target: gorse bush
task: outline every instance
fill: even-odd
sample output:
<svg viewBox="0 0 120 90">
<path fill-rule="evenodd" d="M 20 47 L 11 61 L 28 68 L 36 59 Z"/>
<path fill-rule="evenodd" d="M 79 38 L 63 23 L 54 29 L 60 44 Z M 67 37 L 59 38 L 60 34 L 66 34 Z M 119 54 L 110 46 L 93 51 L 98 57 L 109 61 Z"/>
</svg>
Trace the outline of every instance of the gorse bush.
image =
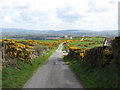
<svg viewBox="0 0 120 90">
<path fill-rule="evenodd" d="M 112 46 L 112 49 L 114 60 L 115 63 L 120 64 L 120 36 L 117 36 L 119 37 L 115 37 L 112 41 L 112 45 L 111 43 Z"/>
<path fill-rule="evenodd" d="M 103 48 L 101 47 L 97 47 L 93 48 L 89 50 L 88 50 L 84 53 L 86 53 L 85 59 L 84 57 L 85 60 L 85 63 L 90 64 L 91 68 L 92 67 L 102 66 L 104 64 L 103 57 Z"/>
<path fill-rule="evenodd" d="M 49 50 L 52 49 L 57 46 L 63 41 L 59 40 L 56 42 L 44 42 L 32 40 L 20 41 L 14 41 L 10 39 L 4 39 L 1 41 L 0 42 L 2 45 L 2 47 L 1 47 L 3 51 L 2 50 L 3 54 L 2 56 L 3 58 L 3 63 L 6 63 L 6 64 L 3 64 L 4 65 L 9 65 L 8 62 L 9 61 L 13 59 L 14 59 L 18 60 L 23 61 L 32 65 L 32 63 L 31 59 L 36 57 L 42 55 L 43 51 Z"/>
<path fill-rule="evenodd" d="M 38 46 L 34 46 L 34 48 L 37 53 L 37 55 L 42 55 L 42 52 L 47 50 L 47 47 L 43 45 L 36 45 Z"/>
</svg>

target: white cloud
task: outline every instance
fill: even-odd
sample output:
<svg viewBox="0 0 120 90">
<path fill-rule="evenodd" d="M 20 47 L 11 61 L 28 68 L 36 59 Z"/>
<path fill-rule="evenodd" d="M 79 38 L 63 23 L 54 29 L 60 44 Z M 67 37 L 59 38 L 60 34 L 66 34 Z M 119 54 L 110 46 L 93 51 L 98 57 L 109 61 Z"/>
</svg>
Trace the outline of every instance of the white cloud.
<svg viewBox="0 0 120 90">
<path fill-rule="evenodd" d="M 57 30 L 62 29 L 86 29 L 97 30 L 112 29 L 117 29 L 117 24 L 118 16 L 117 18 L 118 10 L 118 1 L 120 0 L 0 0 L 0 12 L 2 13 L 0 16 L 0 21 L 2 21 L 3 25 L 1 26 L 0 27 L 4 27 L 6 28 L 8 27 L 32 29 L 47 30 L 47 29 L 51 30 L 53 29 Z"/>
</svg>

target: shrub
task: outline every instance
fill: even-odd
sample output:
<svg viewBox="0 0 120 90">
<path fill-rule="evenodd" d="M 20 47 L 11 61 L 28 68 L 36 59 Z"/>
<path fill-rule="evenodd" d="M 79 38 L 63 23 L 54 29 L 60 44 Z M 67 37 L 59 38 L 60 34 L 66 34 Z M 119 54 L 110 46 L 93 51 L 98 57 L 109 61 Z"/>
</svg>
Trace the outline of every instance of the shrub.
<svg viewBox="0 0 120 90">
<path fill-rule="evenodd" d="M 43 51 L 45 51 L 47 48 L 43 45 L 38 45 L 33 47 L 34 49 L 37 53 L 37 55 L 42 55 Z"/>
<path fill-rule="evenodd" d="M 120 35 L 119 37 L 115 37 L 112 41 L 111 46 L 112 44 L 112 49 L 114 58 L 114 62 L 118 64 L 120 64 Z"/>
<path fill-rule="evenodd" d="M 101 66 L 103 65 L 103 47 L 97 47 L 93 48 L 89 50 L 86 51 L 86 55 L 85 58 L 84 58 L 86 63 L 92 67 Z"/>
</svg>

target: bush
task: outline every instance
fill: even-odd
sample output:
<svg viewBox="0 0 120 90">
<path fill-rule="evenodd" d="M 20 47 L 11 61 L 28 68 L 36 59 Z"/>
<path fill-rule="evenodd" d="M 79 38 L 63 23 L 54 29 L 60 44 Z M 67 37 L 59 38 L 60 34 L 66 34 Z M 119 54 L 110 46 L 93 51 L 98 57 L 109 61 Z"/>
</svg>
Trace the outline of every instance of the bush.
<svg viewBox="0 0 120 90">
<path fill-rule="evenodd" d="M 114 62 L 118 64 L 120 64 L 120 36 L 118 37 L 114 37 L 116 38 L 112 40 L 112 44 L 110 45 L 112 45 L 112 49 L 114 58 Z"/>
<path fill-rule="evenodd" d="M 102 66 L 103 64 L 103 47 L 96 47 L 91 49 L 87 51 L 86 51 L 85 55 L 86 53 L 86 55 L 84 59 L 86 59 L 84 61 L 89 65 L 92 67 L 98 66 Z"/>
<path fill-rule="evenodd" d="M 43 45 L 38 45 L 33 47 L 37 53 L 38 56 L 42 55 L 43 51 L 45 51 L 47 48 Z"/>
</svg>

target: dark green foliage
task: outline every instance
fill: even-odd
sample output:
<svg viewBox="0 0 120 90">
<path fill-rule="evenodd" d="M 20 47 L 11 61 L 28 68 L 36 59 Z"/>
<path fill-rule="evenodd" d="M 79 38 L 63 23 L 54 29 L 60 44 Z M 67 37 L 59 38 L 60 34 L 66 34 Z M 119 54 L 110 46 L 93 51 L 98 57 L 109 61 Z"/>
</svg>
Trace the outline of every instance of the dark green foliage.
<svg viewBox="0 0 120 90">
<path fill-rule="evenodd" d="M 93 48 L 87 51 L 86 54 L 85 58 L 84 58 L 86 63 L 89 64 L 90 64 L 91 68 L 92 67 L 102 66 L 103 64 L 103 47 L 97 47 Z"/>
<path fill-rule="evenodd" d="M 112 49 L 115 62 L 115 63 L 119 63 L 120 65 L 120 36 L 118 37 L 117 37 L 113 40 L 112 41 Z"/>
</svg>

